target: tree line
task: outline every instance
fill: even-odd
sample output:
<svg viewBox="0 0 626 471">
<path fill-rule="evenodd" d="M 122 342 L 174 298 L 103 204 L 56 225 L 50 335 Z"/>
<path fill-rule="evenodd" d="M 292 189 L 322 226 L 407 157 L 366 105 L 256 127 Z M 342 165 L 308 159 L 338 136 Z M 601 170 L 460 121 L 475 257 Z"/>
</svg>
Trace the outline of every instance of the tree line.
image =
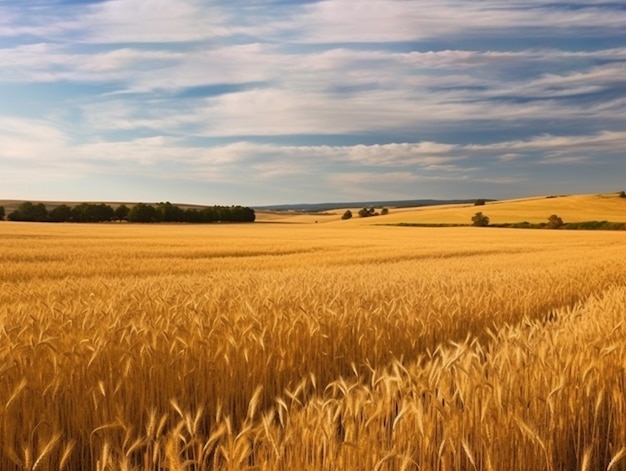
<svg viewBox="0 0 626 471">
<path fill-rule="evenodd" d="M 143 223 L 174 222 L 185 223 L 249 222 L 255 222 L 255 213 L 252 208 L 240 206 L 217 206 L 205 207 L 200 209 L 192 208 L 183 209 L 168 202 L 160 202 L 155 205 L 138 203 L 129 208 L 124 203 L 114 208 L 107 204 L 82 203 L 73 207 L 65 204 L 60 205 L 48 210 L 43 203 L 24 202 L 16 209 L 7 215 L 7 219 L 11 221 L 44 222 L 75 222 L 90 223 L 120 221 Z M 4 208 L 0 207 L 0 220 L 4 215 Z"/>
</svg>

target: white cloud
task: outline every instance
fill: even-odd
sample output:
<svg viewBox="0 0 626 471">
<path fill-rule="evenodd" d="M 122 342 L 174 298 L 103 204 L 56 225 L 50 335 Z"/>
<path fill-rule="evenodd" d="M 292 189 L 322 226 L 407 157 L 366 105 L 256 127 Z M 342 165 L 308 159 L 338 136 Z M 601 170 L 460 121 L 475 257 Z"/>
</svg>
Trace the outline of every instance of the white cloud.
<svg viewBox="0 0 626 471">
<path fill-rule="evenodd" d="M 607 97 L 592 104 L 560 101 L 555 98 L 602 92 L 618 86 L 626 72 L 626 62 L 596 64 L 588 52 L 573 53 L 551 50 L 542 51 L 530 50 L 502 52 L 456 51 L 389 53 L 381 51 L 356 51 L 343 48 L 305 54 L 283 53 L 275 46 L 253 43 L 179 52 L 121 47 L 94 54 L 73 52 L 62 46 L 41 43 L 0 49 L 0 62 L 7 64 L 0 73 L 0 81 L 64 81 L 102 83 L 118 87 L 118 92 L 146 94 L 212 85 L 256 83 L 256 88 L 233 91 L 212 97 L 185 101 L 178 98 L 154 95 L 97 99 L 81 104 L 85 120 L 98 130 L 149 128 L 158 133 L 187 131 L 207 136 L 228 136 L 380 132 L 395 129 L 405 133 L 416 127 L 459 126 L 468 122 L 496 120 L 500 123 L 537 120 L 614 119 L 625 111 L 623 103 L 616 97 Z M 532 61 L 550 64 L 561 63 L 562 70 L 512 78 L 503 76 L 513 64 L 520 69 Z M 609 61 L 626 59 L 626 48 L 597 51 L 597 57 Z"/>
<path fill-rule="evenodd" d="M 219 10 L 209 3 L 198 0 L 178 0 L 174 2 L 170 0 L 112 0 L 94 5 L 89 13 L 80 19 L 86 23 L 87 40 L 100 43 L 125 42 L 170 42 L 199 40 L 223 35 L 226 31 L 222 24 L 222 16 Z"/>
<path fill-rule="evenodd" d="M 459 69 L 490 66 L 500 68 L 509 66 L 516 63 L 535 63 L 542 64 L 567 63 L 575 60 L 586 59 L 594 61 L 601 60 L 626 60 L 626 48 L 616 48 L 588 51 L 572 51 L 540 48 L 542 49 L 532 49 L 501 51 L 487 50 L 480 51 L 459 49 L 421 52 L 423 51 L 414 51 L 406 53 L 393 53 L 389 55 L 382 53 L 375 53 L 377 57 L 384 56 L 418 67 L 429 68 L 446 68 Z"/>
<path fill-rule="evenodd" d="M 618 152 L 626 146 L 626 132 L 603 131 L 599 133 L 587 135 L 570 135 L 562 136 L 546 135 L 536 136 L 530 139 L 501 142 L 483 145 L 469 145 L 465 146 L 466 149 L 474 151 L 500 151 L 504 150 L 509 151 L 515 151 L 552 152 L 556 151 L 589 152 L 589 150 L 597 150 L 613 152 Z"/>
<path fill-rule="evenodd" d="M 10 116 L 0 116 L 0 159 L 15 159 L 33 162 L 37 160 L 44 161 L 57 154 L 67 149 L 69 140 L 66 135 L 45 121 L 20 119 Z"/>
<path fill-rule="evenodd" d="M 334 185 L 340 186 L 351 185 L 361 185 L 371 183 L 381 184 L 384 183 L 401 183 L 414 182 L 427 179 L 429 177 L 425 177 L 409 172 L 389 172 L 381 173 L 359 172 L 347 172 L 343 173 L 336 173 L 329 176 L 327 180 Z"/>
<path fill-rule="evenodd" d="M 453 36 L 462 34 L 479 36 L 487 34 L 509 36 L 512 24 L 515 29 L 524 29 L 530 34 L 549 31 L 552 36 L 561 31 L 569 31 L 575 28 L 595 32 L 605 28 L 622 29 L 626 15 L 622 12 L 600 7 L 577 10 L 569 9 L 556 9 L 547 2 L 536 2 L 536 8 L 530 8 L 528 3 L 508 3 L 505 7 L 501 2 L 491 1 L 376 0 L 364 2 L 355 2 L 351 0 L 327 0 L 308 5 L 301 14 L 293 19 L 291 29 L 299 32 L 298 40 L 317 43 L 406 41 Z M 269 31 L 267 26 L 260 31 Z"/>
<path fill-rule="evenodd" d="M 228 27 L 223 24 L 224 18 L 220 8 L 210 2 L 199 0 L 109 0 L 109 1 L 87 4 L 56 5 L 21 5 L 21 9 L 11 5 L 0 10 L 14 19 L 14 27 L 0 22 L 0 36 L 10 36 L 27 35 L 37 37 L 48 37 L 56 40 L 69 39 L 74 42 L 108 44 L 130 42 L 176 42 L 195 41 L 213 38 L 228 34 Z"/>
<path fill-rule="evenodd" d="M 294 190 L 313 180 L 323 182 L 329 192 L 334 188 L 346 195 L 365 195 L 367 190 L 376 191 L 387 187 L 387 195 L 395 194 L 393 189 L 409 191 L 412 184 L 418 182 L 448 185 L 453 182 L 484 183 L 499 185 L 524 182 L 524 175 L 507 173 L 506 165 L 494 173 L 492 163 L 499 162 L 504 165 L 512 161 L 517 165 L 551 164 L 570 169 L 599 160 L 606 162 L 613 156 L 620 156 L 626 146 L 626 132 L 605 132 L 583 135 L 541 135 L 522 140 L 507 140 L 485 144 L 454 144 L 427 141 L 366 145 L 331 146 L 325 145 L 284 145 L 243 141 L 213 146 L 190 146 L 184 139 L 159 135 L 118 141 L 96 141 L 80 144 L 73 142 L 52 123 L 41 120 L 19 120 L 9 117 L 0 117 L 0 158 L 5 162 L 7 175 L 29 174 L 33 183 L 50 180 L 49 175 L 62 179 L 83 176 L 123 174 L 127 177 L 151 178 L 160 181 L 214 182 L 226 185 L 258 184 L 262 187 L 280 184 L 281 188 Z M 44 169 L 44 174 L 36 176 L 37 169 Z"/>
<path fill-rule="evenodd" d="M 297 42 L 327 43 L 336 42 L 372 42 L 403 41 L 464 35 L 510 35 L 511 26 L 530 35 L 557 34 L 576 30 L 578 34 L 604 32 L 608 29 L 622 30 L 626 13 L 599 2 L 586 2 L 586 8 L 572 9 L 555 7 L 568 2 L 507 2 L 495 1 L 371 0 L 356 2 L 352 0 L 328 0 L 301 5 L 293 4 L 261 7 L 249 3 L 221 4 L 215 1 L 191 0 L 111 0 L 87 5 L 22 5 L 18 8 L 8 2 L 0 8 L 0 36 L 15 36 L 27 34 L 32 36 L 62 38 L 72 36 L 74 40 L 107 44 L 127 42 L 180 42 L 231 37 L 235 35 L 253 36 L 273 41 L 289 38 Z"/>
<path fill-rule="evenodd" d="M 402 96 L 393 92 L 372 92 L 363 96 L 351 97 L 336 97 L 321 93 L 273 89 L 257 89 L 221 96 L 207 100 L 205 108 L 198 110 L 198 120 L 207 123 L 203 133 L 210 136 L 318 134 L 350 133 L 371 130 L 381 131 L 400 126 L 405 127 L 411 120 L 412 107 L 406 95 Z"/>
<path fill-rule="evenodd" d="M 72 52 L 63 46 L 45 43 L 36 43 L 9 48 L 0 49 L 0 61 L 5 65 L 0 73 L 0 81 L 18 82 L 22 81 L 37 82 L 60 82 L 64 81 L 94 83 L 123 83 L 141 80 L 144 74 L 148 76 L 156 73 L 160 69 L 180 59 L 183 54 L 164 51 L 145 51 L 129 48 L 115 49 L 94 54 Z"/>
</svg>

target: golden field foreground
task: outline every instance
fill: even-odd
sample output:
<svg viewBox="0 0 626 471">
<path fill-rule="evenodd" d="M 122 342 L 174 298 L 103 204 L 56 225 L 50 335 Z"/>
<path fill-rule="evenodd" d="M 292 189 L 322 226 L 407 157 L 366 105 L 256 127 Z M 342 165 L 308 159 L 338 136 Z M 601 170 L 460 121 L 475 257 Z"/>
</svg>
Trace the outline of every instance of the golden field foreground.
<svg viewBox="0 0 626 471">
<path fill-rule="evenodd" d="M 349 224 L 161 225 L 71 225 L 0 223 L 0 470 L 64 469 L 75 470 L 568 470 L 626 470 L 626 233 L 501 229 L 368 227 Z"/>
</svg>

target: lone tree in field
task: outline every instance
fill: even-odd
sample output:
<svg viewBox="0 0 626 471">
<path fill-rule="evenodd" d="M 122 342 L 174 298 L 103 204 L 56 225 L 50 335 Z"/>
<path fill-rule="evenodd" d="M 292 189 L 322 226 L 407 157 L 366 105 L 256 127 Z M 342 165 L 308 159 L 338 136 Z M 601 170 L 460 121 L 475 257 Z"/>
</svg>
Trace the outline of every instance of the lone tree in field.
<svg viewBox="0 0 626 471">
<path fill-rule="evenodd" d="M 382 208 L 381 213 L 379 214 L 383 215 L 387 215 L 389 212 L 388 208 Z"/>
<path fill-rule="evenodd" d="M 486 202 L 486 200 L 484 199 L 478 199 L 474 201 L 474 206 L 484 206 Z"/>
<path fill-rule="evenodd" d="M 481 212 L 477 212 L 472 218 L 472 225 L 474 226 L 481 227 L 485 227 L 489 225 L 489 221 L 490 221 L 489 217 L 488 217 Z"/>
<path fill-rule="evenodd" d="M 626 198 L 626 191 L 622 190 L 619 194 L 619 197 L 622 198 Z"/>
<path fill-rule="evenodd" d="M 0 220 L 4 220 L 5 214 L 5 208 L 2 206 L 0 206 Z"/>
<path fill-rule="evenodd" d="M 351 211 L 350 210 L 346 210 L 342 216 L 341 220 L 346 220 L 351 219 L 353 215 Z"/>
<path fill-rule="evenodd" d="M 554 214 L 548 218 L 548 222 L 546 226 L 547 228 L 552 229 L 557 229 L 563 226 L 564 224 L 562 219 L 558 216 Z"/>
</svg>

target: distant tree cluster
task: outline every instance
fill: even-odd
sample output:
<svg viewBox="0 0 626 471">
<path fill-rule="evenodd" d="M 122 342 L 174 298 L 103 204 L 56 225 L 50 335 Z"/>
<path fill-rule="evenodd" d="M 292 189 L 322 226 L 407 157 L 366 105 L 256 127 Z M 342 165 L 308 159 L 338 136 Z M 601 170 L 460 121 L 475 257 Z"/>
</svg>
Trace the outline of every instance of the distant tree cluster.
<svg viewBox="0 0 626 471">
<path fill-rule="evenodd" d="M 619 194 L 619 197 L 622 198 L 626 198 L 626 191 L 622 190 Z"/>
<path fill-rule="evenodd" d="M 193 208 L 183 209 L 168 202 L 154 205 L 139 203 L 129 208 L 125 205 L 121 205 L 114 209 L 109 205 L 103 203 L 99 204 L 83 203 L 73 207 L 63 204 L 55 207 L 49 211 L 43 203 L 34 204 L 30 202 L 25 202 L 12 212 L 8 214 L 8 219 L 12 221 L 45 222 L 86 222 L 93 223 L 100 222 L 123 221 L 143 223 L 169 222 L 194 223 L 235 222 L 255 222 L 255 211 L 249 207 L 235 206 L 215 206 L 198 209 Z M 1 209 L 0 214 L 4 217 L 4 208 Z"/>
<path fill-rule="evenodd" d="M 368 217 L 381 215 L 385 215 L 389 212 L 387 208 L 382 208 L 380 213 L 378 213 L 374 207 L 369 207 L 371 208 L 362 208 L 358 213 L 359 217 Z"/>
<path fill-rule="evenodd" d="M 5 208 L 2 206 L 0 206 L 0 220 L 3 220 L 5 216 Z"/>
</svg>

